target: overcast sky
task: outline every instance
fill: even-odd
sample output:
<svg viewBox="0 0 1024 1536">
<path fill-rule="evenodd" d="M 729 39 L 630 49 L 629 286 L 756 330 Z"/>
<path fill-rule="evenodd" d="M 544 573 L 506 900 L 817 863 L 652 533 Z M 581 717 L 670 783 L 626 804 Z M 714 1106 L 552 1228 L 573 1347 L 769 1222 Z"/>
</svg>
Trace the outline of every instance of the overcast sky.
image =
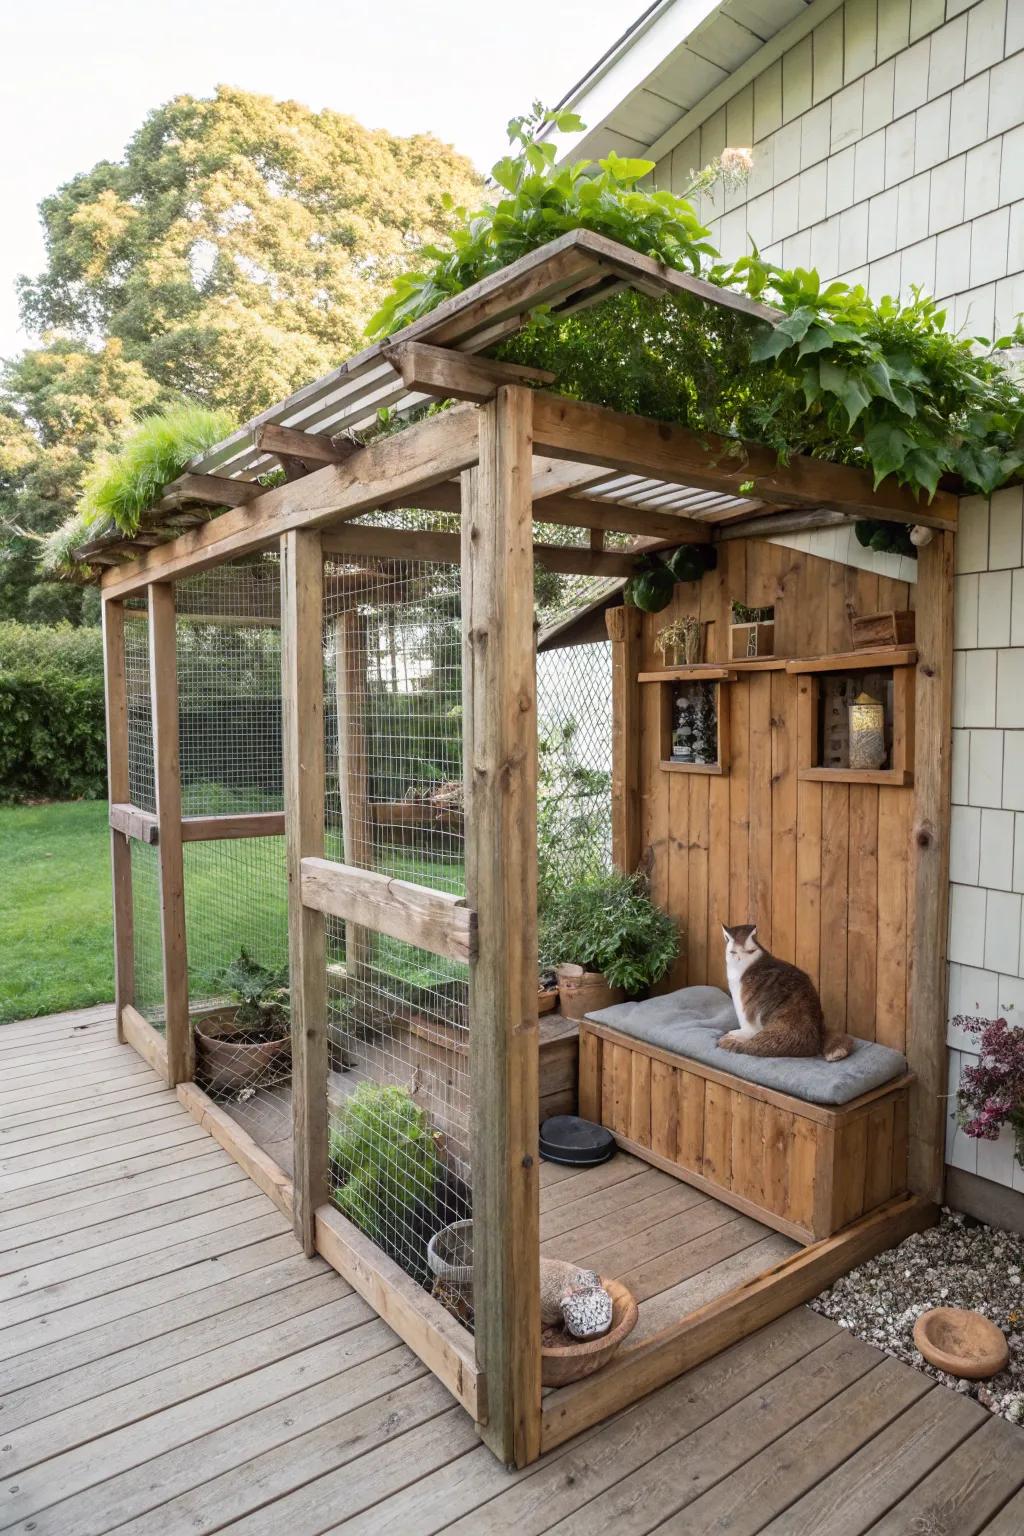
<svg viewBox="0 0 1024 1536">
<path fill-rule="evenodd" d="M 44 259 L 36 209 L 44 195 L 101 159 L 115 159 L 149 110 L 178 93 L 209 94 L 219 82 L 350 114 L 366 125 L 404 134 L 429 130 L 485 168 L 504 150 L 504 122 L 538 97 L 548 105 L 559 99 L 644 9 L 646 0 L 517 0 L 514 6 L 487 0 L 331 0 L 89 0 L 0 0 L 0 358 L 18 350 L 28 341 L 18 322 L 14 283 L 17 274 L 37 271 Z"/>
</svg>

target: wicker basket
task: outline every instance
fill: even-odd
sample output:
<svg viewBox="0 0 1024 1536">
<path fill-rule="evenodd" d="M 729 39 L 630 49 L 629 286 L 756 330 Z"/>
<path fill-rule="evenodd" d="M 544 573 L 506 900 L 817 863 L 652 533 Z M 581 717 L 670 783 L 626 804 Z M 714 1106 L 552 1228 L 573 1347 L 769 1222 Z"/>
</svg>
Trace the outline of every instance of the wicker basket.
<svg viewBox="0 0 1024 1536">
<path fill-rule="evenodd" d="M 546 1387 L 560 1387 L 593 1374 L 609 1363 L 638 1321 L 638 1306 L 632 1294 L 618 1281 L 602 1279 L 601 1284 L 612 1298 L 613 1314 L 611 1330 L 599 1338 L 588 1340 L 573 1340 L 566 1334 L 566 1344 L 542 1345 L 542 1384 Z"/>
</svg>

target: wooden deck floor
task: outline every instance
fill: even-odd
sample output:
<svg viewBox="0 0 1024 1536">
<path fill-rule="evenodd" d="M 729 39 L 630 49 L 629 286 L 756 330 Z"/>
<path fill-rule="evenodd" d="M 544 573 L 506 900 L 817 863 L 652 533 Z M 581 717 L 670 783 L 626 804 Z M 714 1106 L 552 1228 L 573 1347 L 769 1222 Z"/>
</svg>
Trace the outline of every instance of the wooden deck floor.
<svg viewBox="0 0 1024 1536">
<path fill-rule="evenodd" d="M 322 1261 L 304 1259 L 282 1217 L 129 1049 L 113 1043 L 109 1009 L 0 1028 L 0 1527 L 38 1536 L 188 1536 L 211 1532 L 420 1536 L 664 1531 L 785 1536 L 1018 1535 L 1024 1528 L 1024 1434 L 801 1308 L 522 1473 L 507 1474 L 477 1441 L 471 1423 L 417 1360 Z M 702 1268 L 681 1274 L 683 1246 L 704 1241 L 708 1257 L 739 1218 L 700 1198 L 678 1207 L 656 1173 L 621 1161 L 600 1211 L 578 1205 L 571 1174 L 545 1174 L 545 1249 L 598 1260 L 643 1290 L 647 1324 L 722 1263 L 742 1264 L 766 1238 L 760 1233 Z"/>
</svg>

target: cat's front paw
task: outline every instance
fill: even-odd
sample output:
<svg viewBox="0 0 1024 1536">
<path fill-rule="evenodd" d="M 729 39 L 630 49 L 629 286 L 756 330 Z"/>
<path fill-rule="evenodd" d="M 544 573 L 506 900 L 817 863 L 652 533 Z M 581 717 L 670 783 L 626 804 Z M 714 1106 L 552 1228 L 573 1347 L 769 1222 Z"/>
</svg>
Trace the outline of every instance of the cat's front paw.
<svg viewBox="0 0 1024 1536">
<path fill-rule="evenodd" d="M 732 1051 L 737 1048 L 738 1040 L 738 1036 L 732 1033 L 728 1033 L 719 1038 L 716 1045 L 721 1049 L 728 1051 Z"/>
</svg>

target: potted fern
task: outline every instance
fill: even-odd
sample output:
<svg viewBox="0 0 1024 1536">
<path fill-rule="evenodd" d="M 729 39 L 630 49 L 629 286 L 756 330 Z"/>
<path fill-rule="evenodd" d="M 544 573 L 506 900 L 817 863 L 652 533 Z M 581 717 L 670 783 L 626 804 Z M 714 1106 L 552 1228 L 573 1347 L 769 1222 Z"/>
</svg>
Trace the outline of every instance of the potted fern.
<svg viewBox="0 0 1024 1536">
<path fill-rule="evenodd" d="M 629 876 L 616 872 L 576 883 L 547 897 L 540 918 L 541 963 L 555 968 L 563 1016 L 575 1019 L 646 990 L 666 974 L 679 951 L 679 933 L 675 921 L 651 901 L 646 877 L 640 872 Z"/>
</svg>

